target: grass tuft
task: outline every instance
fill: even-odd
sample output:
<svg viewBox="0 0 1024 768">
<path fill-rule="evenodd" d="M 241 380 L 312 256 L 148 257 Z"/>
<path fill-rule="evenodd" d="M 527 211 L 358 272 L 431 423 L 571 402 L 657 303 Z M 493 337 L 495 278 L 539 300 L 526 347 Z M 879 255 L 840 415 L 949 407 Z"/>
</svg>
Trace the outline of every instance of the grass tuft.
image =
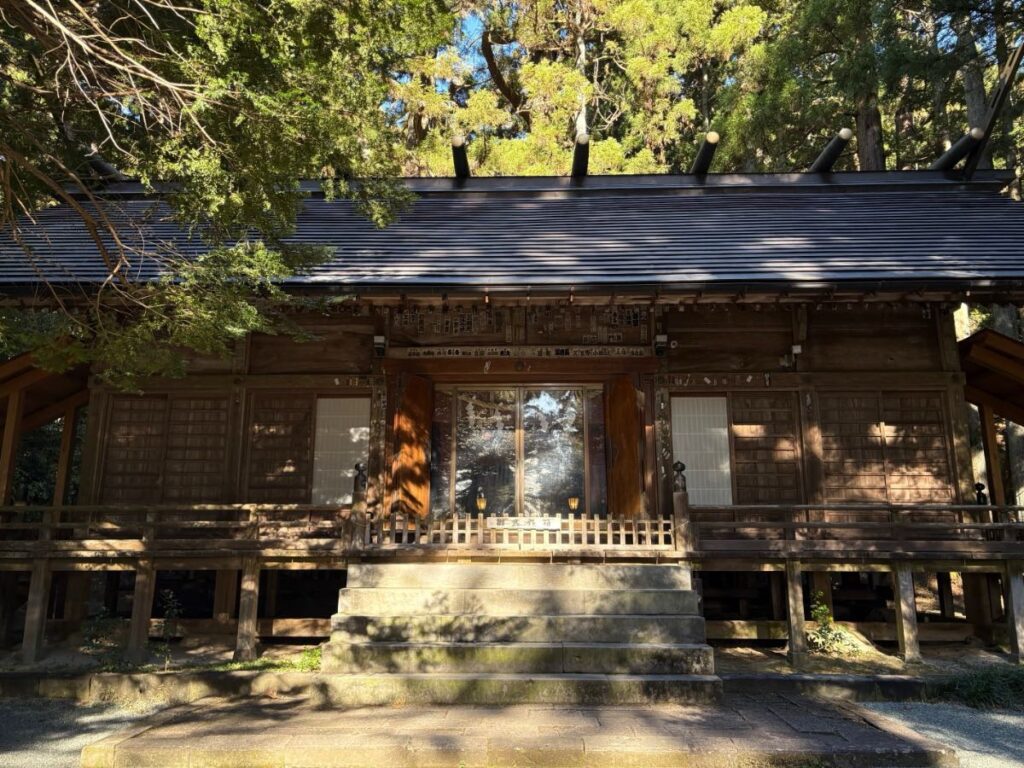
<svg viewBox="0 0 1024 768">
<path fill-rule="evenodd" d="M 974 708 L 992 708 L 1024 710 L 1024 667 L 995 667 L 966 673 L 948 679 L 938 685 L 936 693 L 939 699 L 961 703 Z"/>
</svg>

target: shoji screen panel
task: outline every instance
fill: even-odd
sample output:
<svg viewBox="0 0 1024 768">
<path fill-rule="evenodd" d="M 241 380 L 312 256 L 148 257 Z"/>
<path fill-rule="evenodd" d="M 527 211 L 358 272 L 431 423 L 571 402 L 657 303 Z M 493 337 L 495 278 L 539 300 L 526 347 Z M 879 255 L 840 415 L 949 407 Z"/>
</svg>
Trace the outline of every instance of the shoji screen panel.
<svg viewBox="0 0 1024 768">
<path fill-rule="evenodd" d="M 356 463 L 367 463 L 370 426 L 370 397 L 330 398 L 317 399 L 315 429 L 314 468 L 312 491 L 312 503 L 317 504 L 351 504 Z"/>
<path fill-rule="evenodd" d="M 673 397 L 671 402 L 672 424 L 672 436 L 674 459 L 684 463 L 690 502 L 694 505 L 727 505 L 733 503 L 729 437 L 729 425 L 727 401 L 726 397 Z"/>
</svg>

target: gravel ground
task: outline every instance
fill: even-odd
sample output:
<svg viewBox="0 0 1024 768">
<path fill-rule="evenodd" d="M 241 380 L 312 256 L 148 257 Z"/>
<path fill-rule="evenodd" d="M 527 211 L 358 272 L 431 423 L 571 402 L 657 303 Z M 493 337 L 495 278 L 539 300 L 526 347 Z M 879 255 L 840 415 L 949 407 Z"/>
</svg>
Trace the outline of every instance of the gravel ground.
<svg viewBox="0 0 1024 768">
<path fill-rule="evenodd" d="M 956 704 L 887 702 L 866 704 L 870 709 L 894 719 L 924 736 L 932 738 L 955 748 L 960 758 L 962 768 L 1021 768 L 1024 764 L 1024 712 L 1013 712 L 1002 710 L 979 710 Z"/>
<path fill-rule="evenodd" d="M 63 701 L 34 700 L 0 700 L 0 768 L 78 768 L 81 749 L 86 745 L 101 739 L 151 714 L 153 710 L 128 710 L 108 705 L 82 706 Z"/>
</svg>

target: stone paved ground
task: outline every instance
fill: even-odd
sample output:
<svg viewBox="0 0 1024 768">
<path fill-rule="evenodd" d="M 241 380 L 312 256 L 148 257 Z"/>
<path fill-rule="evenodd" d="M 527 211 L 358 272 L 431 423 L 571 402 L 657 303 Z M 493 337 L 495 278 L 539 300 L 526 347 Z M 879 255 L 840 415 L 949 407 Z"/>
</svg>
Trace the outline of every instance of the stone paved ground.
<svg viewBox="0 0 1024 768">
<path fill-rule="evenodd" d="M 940 740 L 957 750 L 963 768 L 1021 768 L 1024 764 L 1024 711 L 976 710 L 957 704 L 902 702 L 885 702 L 865 705 L 872 710 L 881 713 L 926 736 Z"/>
<path fill-rule="evenodd" d="M 685 765 L 689 768 L 735 768 L 771 765 L 817 765 L 822 757 L 834 764 L 860 767 L 905 765 L 956 766 L 954 753 L 893 723 L 852 705 L 822 703 L 790 695 L 753 696 L 731 696 L 720 706 L 577 707 L 559 706 L 384 708 L 341 711 L 319 708 L 310 700 L 282 699 L 241 702 L 208 701 L 159 713 L 144 727 L 130 728 L 83 751 L 83 768 L 144 765 L 180 768 L 202 765 L 375 767 L 408 766 L 482 767 L 531 766 L 642 768 Z"/>
</svg>

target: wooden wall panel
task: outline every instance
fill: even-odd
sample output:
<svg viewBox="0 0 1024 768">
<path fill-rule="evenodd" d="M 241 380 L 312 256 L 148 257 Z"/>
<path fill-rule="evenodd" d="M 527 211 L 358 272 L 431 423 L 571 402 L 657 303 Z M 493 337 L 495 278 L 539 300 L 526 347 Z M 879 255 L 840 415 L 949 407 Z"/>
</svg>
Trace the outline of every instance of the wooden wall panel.
<svg viewBox="0 0 1024 768">
<path fill-rule="evenodd" d="M 312 336 L 309 340 L 299 341 L 288 335 L 252 335 L 249 352 L 249 372 L 256 374 L 308 373 L 357 373 L 370 371 L 374 361 L 373 345 L 374 325 L 369 318 L 350 318 L 316 322 L 304 322 L 300 328 Z"/>
<path fill-rule="evenodd" d="M 942 394 L 937 392 L 886 392 L 882 398 L 882 419 L 884 427 L 886 466 L 890 501 L 904 503 L 953 502 L 956 496 L 949 459 L 948 431 Z"/>
<path fill-rule="evenodd" d="M 783 360 L 790 351 L 793 340 L 793 315 L 790 309 L 742 310 L 723 307 L 713 311 L 708 309 L 667 312 L 664 318 L 664 327 L 669 339 L 669 349 L 667 353 L 667 369 L 674 372 L 697 371 L 767 371 L 784 370 Z"/>
<path fill-rule="evenodd" d="M 885 502 L 887 497 L 883 440 L 880 422 L 880 396 L 875 393 L 846 393 L 826 393 L 820 397 L 820 429 L 822 438 L 823 500 L 827 502 Z"/>
<path fill-rule="evenodd" d="M 799 358 L 799 371 L 911 371 L 942 370 L 942 357 L 934 319 L 918 308 L 895 308 L 884 306 L 872 306 L 867 309 L 858 305 L 849 310 L 842 305 L 835 309 L 825 309 L 808 312 L 808 337 L 802 344 L 803 350 Z"/>
<path fill-rule="evenodd" d="M 821 397 L 821 428 L 823 441 L 824 501 L 888 501 L 897 503 L 952 502 L 956 496 L 949 460 L 948 425 L 946 419 L 942 394 L 938 392 L 890 392 L 879 393 L 829 393 Z"/>
<path fill-rule="evenodd" d="M 731 426 L 733 438 L 733 472 L 736 487 L 735 502 L 739 504 L 784 503 L 801 503 L 801 497 L 799 430 L 794 393 L 780 392 L 761 394 L 734 393 L 731 399 Z"/>
<path fill-rule="evenodd" d="M 309 503 L 312 475 L 315 399 L 312 394 L 256 393 L 251 399 L 250 436 L 247 476 L 248 500 L 253 502 L 274 503 Z"/>
<path fill-rule="evenodd" d="M 160 501 L 162 493 L 163 468 L 166 444 L 168 402 L 166 396 L 134 396 L 118 395 L 111 398 L 102 476 L 98 495 L 103 503 L 152 503 Z"/>
<path fill-rule="evenodd" d="M 231 500 L 225 498 L 228 450 L 228 423 L 229 403 L 227 397 L 201 397 L 183 396 L 170 399 L 167 426 L 167 444 L 164 468 L 164 501 L 193 503 Z"/>
</svg>

